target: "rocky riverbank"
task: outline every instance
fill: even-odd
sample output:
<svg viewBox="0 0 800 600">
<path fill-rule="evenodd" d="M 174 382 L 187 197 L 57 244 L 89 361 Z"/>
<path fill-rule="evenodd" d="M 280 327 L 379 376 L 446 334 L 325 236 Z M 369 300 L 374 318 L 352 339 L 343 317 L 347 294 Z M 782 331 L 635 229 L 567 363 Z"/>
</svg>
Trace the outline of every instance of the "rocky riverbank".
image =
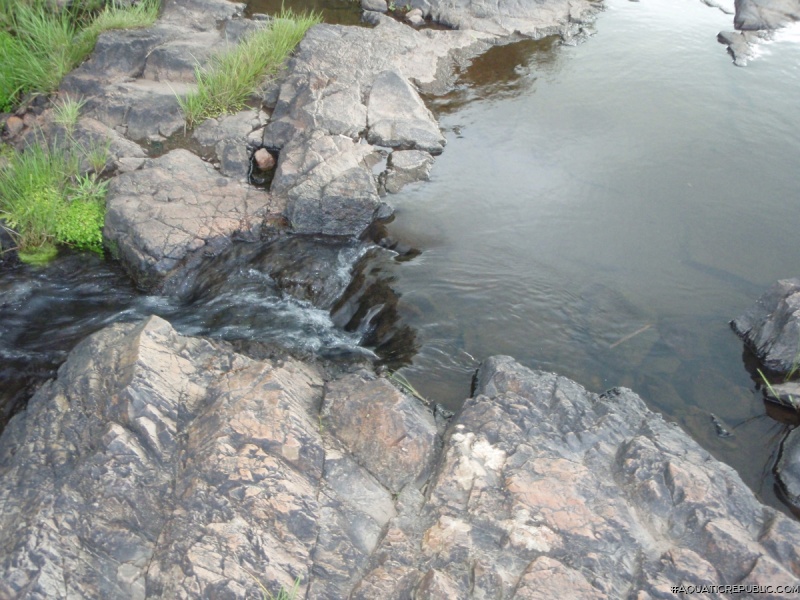
<svg viewBox="0 0 800 600">
<path fill-rule="evenodd" d="M 262 585 L 274 593 L 298 580 L 303 598 L 538 598 L 555 594 L 571 598 L 674 597 L 672 585 L 800 585 L 799 524 L 759 503 L 733 470 L 717 462 L 676 426 L 664 422 L 630 391 L 621 388 L 597 397 L 568 379 L 526 369 L 505 356 L 488 359 L 478 373 L 474 395 L 448 427 L 420 402 L 369 371 L 357 370 L 331 379 L 318 366 L 287 360 L 252 360 L 219 343 L 178 335 L 167 322 L 155 317 L 138 324 L 112 325 L 81 343 L 60 370 L 58 379 L 43 387 L 0 437 L 1 596 L 45 598 L 85 597 L 126 598 L 257 597 Z"/>
<path fill-rule="evenodd" d="M 799 524 L 759 502 L 731 468 L 717 461 L 676 426 L 666 423 L 627 388 L 594 395 L 566 378 L 525 368 L 508 357 L 491 357 L 479 368 L 472 396 L 451 422 L 364 365 L 333 373 L 313 360 L 247 355 L 222 342 L 180 335 L 163 319 L 152 317 L 137 323 L 111 325 L 78 344 L 53 380 L 39 390 L 0 438 L 0 597 L 245 598 L 289 588 L 297 581 L 303 598 L 616 598 L 681 597 L 671 587 L 683 584 L 756 586 L 791 587 L 800 586 Z M 445 91 L 461 61 L 517 35 L 575 34 L 598 6 L 574 1 L 537 5 L 510 2 L 501 14 L 485 14 L 477 3 L 421 3 L 422 14 L 462 28 L 458 31 L 416 30 L 385 16 L 370 15 L 374 29 L 316 26 L 301 44 L 282 83 L 267 93 L 266 108 L 208 122 L 195 130 L 186 146 L 155 157 L 154 146 L 172 144 L 182 125 L 165 87 L 189 84 L 193 52 L 199 56 L 254 25 L 238 17 L 242 6 L 211 0 L 175 0 L 152 31 L 105 34 L 96 56 L 64 82 L 63 91 L 92 96 L 81 126 L 118 138 L 106 231 L 108 243 L 141 287 L 179 290 L 198 262 L 225 250 L 234 239 L 262 240 L 292 232 L 356 237 L 391 210 L 382 195 L 425 177 L 445 141 L 419 94 Z M 280 285 L 333 310 L 344 323 L 364 312 L 345 295 L 336 300 L 307 287 L 320 265 L 310 264 L 304 280 L 287 279 Z M 269 192 L 246 185 L 251 153 L 262 146 L 278 153 L 277 170 Z"/>
</svg>

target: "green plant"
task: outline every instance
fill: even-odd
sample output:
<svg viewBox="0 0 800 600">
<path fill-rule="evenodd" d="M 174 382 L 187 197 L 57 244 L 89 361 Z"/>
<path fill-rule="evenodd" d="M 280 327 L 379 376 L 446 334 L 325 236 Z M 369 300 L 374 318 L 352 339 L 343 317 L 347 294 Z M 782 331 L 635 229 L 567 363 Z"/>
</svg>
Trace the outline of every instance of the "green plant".
<svg viewBox="0 0 800 600">
<path fill-rule="evenodd" d="M 196 67 L 197 90 L 178 100 L 190 127 L 206 119 L 242 110 L 250 97 L 267 77 L 275 74 L 288 56 L 310 27 L 320 22 L 321 17 L 318 13 L 296 14 L 289 10 L 284 10 L 265 27 L 249 34 L 236 46 L 213 55 L 205 67 Z"/>
<path fill-rule="evenodd" d="M 0 0 L 0 109 L 8 110 L 24 95 L 30 93 L 49 93 L 55 90 L 64 76 L 86 58 L 93 49 L 100 33 L 109 29 L 148 26 L 154 22 L 159 8 L 158 0 L 144 0 L 135 6 L 122 8 L 112 3 L 95 15 L 90 4 L 78 4 L 70 9 L 55 9 L 52 3 L 42 0 Z"/>
<path fill-rule="evenodd" d="M 291 589 L 287 591 L 283 586 L 276 596 L 270 592 L 259 582 L 262 594 L 262 600 L 296 600 L 298 593 L 301 579 L 298 577 L 295 581 Z"/>
<path fill-rule="evenodd" d="M 97 141 L 93 142 L 88 147 L 82 147 L 84 156 L 93 172 L 99 174 L 105 170 L 110 154 L 111 139 L 107 138 L 101 142 Z"/>
<path fill-rule="evenodd" d="M 68 96 L 64 96 L 53 104 L 53 118 L 54 122 L 64 127 L 69 133 L 73 132 L 79 118 L 81 109 L 86 101 L 83 99 L 75 100 Z"/>
<path fill-rule="evenodd" d="M 401 374 L 395 371 L 390 373 L 388 377 L 395 384 L 403 391 L 415 397 L 426 404 L 430 404 L 430 402 L 416 390 L 408 380 Z"/>
<path fill-rule="evenodd" d="M 4 226 L 14 240 L 21 259 L 27 262 L 45 262 L 56 254 L 56 244 L 65 244 L 79 249 L 101 252 L 107 182 L 98 181 L 97 177 L 79 174 L 82 148 L 73 142 L 69 148 L 52 148 L 37 144 L 11 156 L 7 164 L 0 169 L 0 216 L 5 222 Z"/>
</svg>

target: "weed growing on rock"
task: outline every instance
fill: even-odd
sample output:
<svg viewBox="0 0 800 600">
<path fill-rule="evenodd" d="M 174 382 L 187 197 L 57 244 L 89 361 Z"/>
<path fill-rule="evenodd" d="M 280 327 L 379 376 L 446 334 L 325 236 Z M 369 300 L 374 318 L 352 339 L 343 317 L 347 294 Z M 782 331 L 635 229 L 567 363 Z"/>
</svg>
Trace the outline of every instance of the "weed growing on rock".
<svg viewBox="0 0 800 600">
<path fill-rule="evenodd" d="M 72 132 L 77 124 L 81 108 L 85 104 L 85 100 L 75 100 L 69 97 L 65 97 L 53 104 L 53 121 L 65 128 L 68 132 Z"/>
<path fill-rule="evenodd" d="M 190 127 L 206 119 L 236 112 L 245 108 L 248 100 L 268 76 L 274 75 L 310 27 L 321 21 L 321 15 L 314 13 L 295 14 L 290 10 L 284 10 L 264 28 L 250 33 L 236 46 L 212 56 L 207 66 L 196 68 L 197 91 L 178 99 Z"/>
<path fill-rule="evenodd" d="M 159 0 L 143 0 L 135 6 L 122 8 L 111 4 L 95 15 L 83 10 L 55 9 L 53 4 L 44 1 L 0 0 L 2 4 L 0 11 L 0 111 L 10 110 L 26 93 L 49 93 L 55 90 L 64 76 L 86 58 L 93 49 L 100 33 L 109 29 L 141 27 L 149 26 L 155 21 L 159 8 Z"/>
<path fill-rule="evenodd" d="M 259 581 L 259 585 L 261 588 L 262 596 L 262 600 L 296 600 L 299 589 L 300 582 L 300 578 L 297 578 L 294 583 L 291 589 L 289 591 L 282 587 L 277 596 L 269 592 Z"/>
</svg>

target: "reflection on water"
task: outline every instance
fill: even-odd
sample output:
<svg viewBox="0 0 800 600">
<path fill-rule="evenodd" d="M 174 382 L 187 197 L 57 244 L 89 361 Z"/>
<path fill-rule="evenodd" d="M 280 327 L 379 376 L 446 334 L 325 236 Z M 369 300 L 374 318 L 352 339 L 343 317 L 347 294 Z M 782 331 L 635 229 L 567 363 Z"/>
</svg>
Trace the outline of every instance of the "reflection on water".
<svg viewBox="0 0 800 600">
<path fill-rule="evenodd" d="M 439 114 L 452 113 L 475 101 L 496 101 L 519 95 L 526 91 L 532 91 L 537 78 L 558 72 L 559 51 L 560 41 L 558 37 L 549 37 L 539 40 L 526 40 L 511 44 L 496 46 L 474 59 L 470 65 L 461 73 L 457 84 L 452 91 L 443 96 L 430 98 L 429 105 Z"/>
<path fill-rule="evenodd" d="M 457 406 L 469 392 L 470 376 L 480 360 L 492 354 L 511 354 L 528 366 L 561 372 L 598 392 L 620 384 L 634 389 L 653 407 L 679 423 L 716 456 L 733 465 L 762 499 L 778 507 L 771 471 L 777 442 L 793 424 L 772 418 L 742 357 L 742 344 L 727 325 L 777 279 L 796 275 L 800 243 L 800 186 L 795 163 L 800 151 L 800 119 L 795 100 L 800 92 L 800 46 L 789 37 L 769 44 L 769 55 L 743 69 L 734 67 L 714 35 L 731 27 L 731 17 L 694 0 L 630 2 L 611 0 L 596 25 L 597 33 L 586 44 L 568 48 L 550 41 L 497 49 L 466 73 L 460 89 L 437 105 L 448 134 L 447 151 L 435 162 L 431 183 L 409 188 L 392 199 L 398 211 L 390 235 L 422 250 L 420 257 L 394 266 L 399 313 L 417 332 L 418 355 L 403 372 L 423 394 Z M 719 438 L 717 422 L 734 434 Z"/>
<path fill-rule="evenodd" d="M 349 25 L 361 25 L 361 11 L 360 2 L 355 0 L 246 0 L 245 16 L 249 17 L 255 14 L 265 14 L 272 15 L 279 14 L 283 8 L 290 9 L 296 13 L 305 12 L 317 12 L 322 14 L 323 21 L 327 23 Z"/>
</svg>

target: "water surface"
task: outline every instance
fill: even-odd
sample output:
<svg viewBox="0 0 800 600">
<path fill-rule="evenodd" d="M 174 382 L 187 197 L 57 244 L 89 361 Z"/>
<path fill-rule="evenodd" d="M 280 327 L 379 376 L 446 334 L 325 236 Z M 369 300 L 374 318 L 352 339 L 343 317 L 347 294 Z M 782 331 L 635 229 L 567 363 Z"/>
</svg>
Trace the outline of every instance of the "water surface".
<svg viewBox="0 0 800 600">
<path fill-rule="evenodd" d="M 415 329 L 420 350 L 405 374 L 422 393 L 456 407 L 468 395 L 470 376 L 480 360 L 494 354 L 510 354 L 531 367 L 557 371 L 599 392 L 619 384 L 633 388 L 654 408 L 677 421 L 713 453 L 735 467 L 763 499 L 777 506 L 770 469 L 777 444 L 793 417 L 766 410 L 748 368 L 754 366 L 727 324 L 777 279 L 796 275 L 800 246 L 800 182 L 796 166 L 800 150 L 800 47 L 789 30 L 761 49 L 761 56 L 745 68 L 736 68 L 715 34 L 732 29 L 730 17 L 695 0 L 610 1 L 595 26 L 597 33 L 584 44 L 569 48 L 549 39 L 492 51 L 464 74 L 460 89 L 432 103 L 449 135 L 447 149 L 434 166 L 431 180 L 392 198 L 398 212 L 390 234 L 423 250 L 420 257 L 393 266 L 402 318 Z M 728 425 L 733 437 L 717 438 L 711 412 Z"/>
</svg>

